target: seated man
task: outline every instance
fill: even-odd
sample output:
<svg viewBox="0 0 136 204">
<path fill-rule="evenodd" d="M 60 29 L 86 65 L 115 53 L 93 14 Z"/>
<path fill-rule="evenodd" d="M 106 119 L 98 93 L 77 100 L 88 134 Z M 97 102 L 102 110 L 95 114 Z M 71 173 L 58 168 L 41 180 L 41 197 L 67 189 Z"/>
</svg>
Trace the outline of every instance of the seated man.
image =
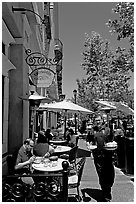
<svg viewBox="0 0 136 204">
<path fill-rule="evenodd" d="M 33 156 L 32 151 L 34 144 L 33 140 L 28 138 L 28 139 L 25 140 L 24 143 L 19 150 L 17 157 L 16 163 L 15 166 L 15 170 L 17 170 L 17 173 L 28 174 L 26 173 L 31 173 L 31 165 L 35 158 L 35 156 Z M 29 177 L 22 177 L 22 181 L 25 183 L 29 183 L 30 185 L 33 184 L 33 179 Z"/>
</svg>

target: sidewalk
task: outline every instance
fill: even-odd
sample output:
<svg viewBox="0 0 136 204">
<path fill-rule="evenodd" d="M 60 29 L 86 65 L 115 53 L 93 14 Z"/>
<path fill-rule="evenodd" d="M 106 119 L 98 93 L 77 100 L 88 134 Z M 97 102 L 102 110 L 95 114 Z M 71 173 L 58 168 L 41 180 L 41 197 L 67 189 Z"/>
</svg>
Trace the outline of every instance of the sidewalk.
<svg viewBox="0 0 136 204">
<path fill-rule="evenodd" d="M 81 192 L 84 193 L 85 193 L 85 197 L 84 202 L 100 202 L 102 197 L 102 193 L 98 182 L 98 178 L 93 161 L 94 160 L 90 157 L 90 153 L 87 149 L 85 140 L 79 139 L 79 144 L 78 142 L 79 148 L 79 156 L 80 156 L 85 153 L 87 158 L 86 157 L 86 162 L 84 168 L 81 182 L 80 187 Z M 134 182 L 132 181 L 131 180 L 132 177 L 126 175 L 119 169 L 115 167 L 115 180 L 114 184 L 112 188 L 112 202 L 134 202 Z"/>
</svg>

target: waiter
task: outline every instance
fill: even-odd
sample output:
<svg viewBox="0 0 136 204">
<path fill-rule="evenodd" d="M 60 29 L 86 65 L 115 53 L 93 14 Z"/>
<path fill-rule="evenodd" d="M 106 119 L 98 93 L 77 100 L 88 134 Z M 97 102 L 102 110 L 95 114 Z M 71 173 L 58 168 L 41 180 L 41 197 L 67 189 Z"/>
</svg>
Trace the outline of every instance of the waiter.
<svg viewBox="0 0 136 204">
<path fill-rule="evenodd" d="M 97 147 L 97 149 L 93 150 L 94 163 L 96 168 L 99 179 L 99 183 L 101 187 L 103 193 L 104 201 L 106 202 L 110 202 L 112 198 L 111 191 L 112 186 L 114 182 L 115 174 L 115 172 L 113 162 L 113 152 L 111 151 L 106 150 L 103 148 L 105 144 L 105 143 L 110 142 L 113 140 L 110 133 L 110 128 L 105 125 L 104 122 L 104 121 L 101 115 L 99 115 L 95 118 L 95 122 L 96 124 L 93 128 L 94 135 L 94 139 L 96 143 Z"/>
</svg>

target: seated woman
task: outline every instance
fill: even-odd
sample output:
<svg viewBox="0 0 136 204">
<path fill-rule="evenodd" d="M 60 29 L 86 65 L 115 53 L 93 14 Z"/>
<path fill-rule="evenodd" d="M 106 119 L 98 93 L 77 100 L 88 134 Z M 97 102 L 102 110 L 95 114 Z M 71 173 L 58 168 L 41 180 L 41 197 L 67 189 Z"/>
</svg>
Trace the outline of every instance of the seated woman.
<svg viewBox="0 0 136 204">
<path fill-rule="evenodd" d="M 70 132 L 67 134 L 67 138 L 66 138 L 68 143 L 68 147 L 69 146 L 73 148 L 75 145 L 76 147 L 76 137 L 74 133 L 73 129 L 69 129 L 68 131 Z"/>
<path fill-rule="evenodd" d="M 49 128 L 45 131 L 45 135 L 47 139 L 48 144 L 51 139 L 52 141 L 53 134 L 52 134 L 50 129 Z"/>
<path fill-rule="evenodd" d="M 41 132 L 38 132 L 38 138 L 37 143 L 34 147 L 33 150 L 33 154 L 36 156 L 46 156 L 44 157 L 48 156 L 54 152 L 54 148 L 48 144 L 47 139 L 43 131 L 39 131 Z"/>
</svg>

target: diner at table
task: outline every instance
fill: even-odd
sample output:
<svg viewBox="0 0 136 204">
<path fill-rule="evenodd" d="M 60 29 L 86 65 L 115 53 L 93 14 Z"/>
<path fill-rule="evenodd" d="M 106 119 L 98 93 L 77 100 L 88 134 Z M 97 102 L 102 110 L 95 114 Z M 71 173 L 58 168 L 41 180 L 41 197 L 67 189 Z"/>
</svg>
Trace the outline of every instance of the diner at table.
<svg viewBox="0 0 136 204">
<path fill-rule="evenodd" d="M 33 150 L 33 154 L 35 155 L 35 159 L 32 165 L 32 168 L 34 172 L 39 173 L 37 172 L 42 172 L 42 173 L 46 171 L 47 172 L 61 171 L 62 169 L 62 162 L 66 159 L 60 158 L 59 157 L 60 155 L 66 153 L 68 154 L 71 149 L 71 147 L 62 145 L 58 145 L 56 144 L 58 143 L 52 143 L 59 140 L 55 140 L 53 141 L 51 140 L 48 142 L 47 136 L 44 131 L 39 131 L 38 134 L 38 138 L 36 146 L 35 144 Z M 62 144 L 61 142 L 67 142 L 64 140 L 60 140 L 59 139 L 60 143 L 57 144 Z"/>
<path fill-rule="evenodd" d="M 48 144 L 50 141 L 51 139 L 52 141 L 53 135 L 50 128 L 48 128 L 45 132 L 45 136 L 47 139 Z"/>
<path fill-rule="evenodd" d="M 54 148 L 50 145 L 48 144 L 47 139 L 43 131 L 39 131 L 38 134 L 38 138 L 36 146 L 35 144 L 33 150 L 33 154 L 36 156 L 46 156 L 44 157 L 48 156 L 54 152 Z"/>
<path fill-rule="evenodd" d="M 60 145 L 67 145 L 67 141 L 64 137 L 64 134 L 60 133 L 57 135 L 53 135 L 51 140 L 49 140 L 49 144 Z"/>
<path fill-rule="evenodd" d="M 66 133 L 66 138 L 68 145 L 68 146 L 72 147 L 76 146 L 76 145 L 77 141 L 76 143 L 77 134 L 76 136 L 72 128 L 67 128 Z"/>
</svg>

